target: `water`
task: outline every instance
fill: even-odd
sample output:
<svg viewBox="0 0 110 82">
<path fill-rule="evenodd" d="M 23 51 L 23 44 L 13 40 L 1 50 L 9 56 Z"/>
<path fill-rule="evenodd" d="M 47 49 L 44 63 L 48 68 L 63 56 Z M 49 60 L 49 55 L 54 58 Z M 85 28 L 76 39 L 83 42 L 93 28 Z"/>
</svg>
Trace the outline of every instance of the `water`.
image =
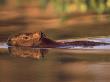
<svg viewBox="0 0 110 82">
<path fill-rule="evenodd" d="M 72 48 L 72 45 L 71 47 L 59 48 L 55 48 L 51 49 L 51 48 L 48 49 L 44 48 L 42 49 L 38 48 L 20 47 L 9 47 L 5 44 L 7 43 L 0 43 L 0 82 L 110 82 L 110 47 L 106 45 L 107 46 L 98 46 L 85 48 L 81 47 L 77 48 L 77 47 Z M 94 40 L 106 42 L 109 42 L 109 38 L 96 38 L 98 39 L 94 39 Z M 69 41 L 71 41 L 70 39 Z"/>
</svg>

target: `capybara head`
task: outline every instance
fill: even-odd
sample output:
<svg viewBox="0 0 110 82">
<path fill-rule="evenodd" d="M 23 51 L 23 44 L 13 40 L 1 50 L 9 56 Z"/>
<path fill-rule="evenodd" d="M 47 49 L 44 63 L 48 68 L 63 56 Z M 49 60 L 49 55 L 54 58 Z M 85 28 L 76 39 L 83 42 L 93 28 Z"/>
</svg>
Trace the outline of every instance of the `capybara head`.
<svg viewBox="0 0 110 82">
<path fill-rule="evenodd" d="M 7 44 L 10 46 L 39 46 L 41 38 L 45 37 L 45 34 L 41 32 L 35 32 L 33 33 L 20 33 L 16 35 L 14 35 L 10 37 L 9 38 Z"/>
</svg>

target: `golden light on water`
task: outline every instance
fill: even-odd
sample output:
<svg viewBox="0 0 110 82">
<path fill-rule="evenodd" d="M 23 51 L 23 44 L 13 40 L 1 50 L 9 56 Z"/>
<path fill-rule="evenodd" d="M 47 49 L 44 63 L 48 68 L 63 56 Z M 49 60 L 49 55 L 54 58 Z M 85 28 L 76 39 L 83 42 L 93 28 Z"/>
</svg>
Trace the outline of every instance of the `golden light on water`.
<svg viewBox="0 0 110 82">
<path fill-rule="evenodd" d="M 107 37 L 103 41 L 108 42 L 110 42 L 109 38 L 110 32 L 110 0 L 5 0 L 0 0 L 0 81 L 3 82 L 92 82 L 90 81 L 99 82 L 110 82 L 110 46 L 98 46 L 88 48 L 80 47 L 75 47 L 71 46 L 65 47 L 69 49 L 48 49 L 26 48 L 16 48 L 7 46 L 6 44 L 8 37 L 18 33 L 30 32 L 43 31 L 49 37 L 54 40 L 63 40 L 67 41 L 67 39 L 72 40 L 76 39 L 77 38 L 83 38 L 101 36 L 105 36 L 100 38 Z M 102 40 L 102 39 L 99 40 L 102 41 Z"/>
</svg>

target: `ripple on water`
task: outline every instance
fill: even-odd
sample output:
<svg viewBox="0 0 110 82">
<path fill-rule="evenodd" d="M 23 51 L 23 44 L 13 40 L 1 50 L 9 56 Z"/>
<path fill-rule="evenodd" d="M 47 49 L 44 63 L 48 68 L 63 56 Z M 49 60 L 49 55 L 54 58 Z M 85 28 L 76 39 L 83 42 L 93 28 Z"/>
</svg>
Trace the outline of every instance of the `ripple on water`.
<svg viewBox="0 0 110 82">
<path fill-rule="evenodd" d="M 59 40 L 57 41 L 69 42 L 82 40 L 89 41 L 102 42 L 106 43 L 110 43 L 110 38 L 108 37 L 102 37 L 100 38 L 101 37 L 97 38 L 88 37 L 90 38 L 85 38 L 73 39 L 63 40 Z M 105 45 L 91 46 L 90 47 L 78 46 L 69 45 L 67 46 L 61 46 L 57 48 L 61 48 L 72 49 L 110 49 L 110 45 Z M 8 48 L 8 44 L 7 46 L 6 42 L 1 42 L 0 44 L 0 48 Z"/>
</svg>

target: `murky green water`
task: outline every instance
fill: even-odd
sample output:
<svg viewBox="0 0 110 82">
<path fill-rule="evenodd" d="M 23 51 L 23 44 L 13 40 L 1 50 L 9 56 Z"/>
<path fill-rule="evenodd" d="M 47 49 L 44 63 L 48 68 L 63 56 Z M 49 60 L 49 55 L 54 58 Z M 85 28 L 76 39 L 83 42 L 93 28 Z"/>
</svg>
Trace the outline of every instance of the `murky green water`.
<svg viewBox="0 0 110 82">
<path fill-rule="evenodd" d="M 29 48 L 30 47 L 9 47 L 9 48 L 4 44 L 1 43 L 0 54 L 0 82 L 110 82 L 110 51 L 109 47 L 105 49 L 78 49 L 80 48 L 72 49 L 62 49 L 58 48 L 50 49 Z"/>
</svg>

